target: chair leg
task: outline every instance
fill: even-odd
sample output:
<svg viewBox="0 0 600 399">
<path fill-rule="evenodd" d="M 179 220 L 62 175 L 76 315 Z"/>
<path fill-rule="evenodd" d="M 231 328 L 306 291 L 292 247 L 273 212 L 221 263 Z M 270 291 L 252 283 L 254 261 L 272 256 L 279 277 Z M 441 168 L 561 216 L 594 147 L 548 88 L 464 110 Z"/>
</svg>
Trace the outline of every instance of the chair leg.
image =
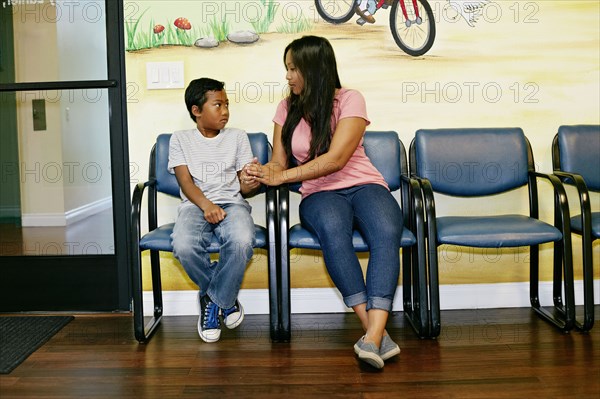
<svg viewBox="0 0 600 399">
<path fill-rule="evenodd" d="M 556 326 L 564 332 L 568 332 L 574 327 L 575 323 L 574 281 L 573 276 L 572 253 L 570 250 L 570 237 L 564 237 L 561 241 L 554 244 L 563 246 L 558 250 L 554 250 L 554 270 L 553 287 L 554 305 L 551 310 L 541 306 L 539 299 L 539 246 L 535 245 L 530 247 L 530 297 L 532 308 L 540 317 Z M 561 292 L 564 286 L 564 298 L 562 298 Z"/>
<path fill-rule="evenodd" d="M 137 251 L 133 264 L 132 271 L 132 283 L 134 330 L 136 340 L 140 343 L 147 343 L 156 329 L 159 325 L 163 314 L 162 291 L 160 272 L 159 255 L 158 251 L 151 251 L 151 266 L 153 286 L 154 307 L 153 316 L 145 326 L 144 322 L 143 299 L 141 252 Z"/>
<path fill-rule="evenodd" d="M 290 276 L 289 253 L 287 246 L 282 245 L 281 262 L 279 271 L 280 283 L 279 287 L 280 291 L 280 322 L 279 341 L 288 342 L 291 340 L 291 297 Z M 286 242 L 287 244 L 287 233 L 286 236 Z"/>
<path fill-rule="evenodd" d="M 403 279 L 403 294 L 404 312 L 406 317 L 414 330 L 420 338 L 436 338 L 440 332 L 440 320 L 439 289 L 437 267 L 437 253 L 427 254 L 427 248 L 429 244 L 426 239 L 424 230 L 417 228 L 417 244 L 410 249 L 411 255 L 404 260 Z"/>
<path fill-rule="evenodd" d="M 423 320 L 418 317 L 419 313 L 414 309 L 418 306 L 415 297 L 415 287 L 419 287 L 414 283 L 415 275 L 415 268 L 414 263 L 416 256 L 404 255 L 405 252 L 414 251 L 413 248 L 403 248 L 402 267 L 403 302 L 403 311 L 406 318 L 415 332 L 419 337 L 423 337 L 425 334 L 425 329 L 422 324 Z"/>
<path fill-rule="evenodd" d="M 277 341 L 282 342 L 289 342 L 291 339 L 291 330 L 290 271 L 289 240 L 289 189 L 284 185 L 279 187 L 278 196 L 278 208 L 277 206 L 279 224 L 278 225 L 277 258 L 278 262 L 277 269 L 277 288 L 279 291 L 278 299 L 279 307 L 277 315 L 278 334 Z"/>
<path fill-rule="evenodd" d="M 590 234 L 584 233 L 582 237 L 583 275 L 584 305 L 584 310 L 583 321 L 576 320 L 575 324 L 578 329 L 585 332 L 591 330 L 594 324 L 594 298 L 593 275 L 593 254 L 592 247 L 593 241 Z"/>
<path fill-rule="evenodd" d="M 278 282 L 279 280 L 278 274 L 279 264 L 278 257 L 276 254 L 277 248 L 270 248 L 268 255 L 268 264 L 269 268 L 268 272 L 269 288 L 269 301 L 270 323 L 270 337 L 273 342 L 280 342 L 280 316 L 281 312 L 280 303 L 281 289 Z"/>
<path fill-rule="evenodd" d="M 402 274 L 403 288 L 403 310 L 406 318 L 417 335 L 422 338 L 427 335 L 428 326 L 425 325 L 427 318 L 423 319 L 419 313 L 420 308 L 418 299 L 419 295 L 416 268 L 415 263 L 417 257 L 406 253 L 415 251 L 412 247 L 410 248 L 403 248 L 402 264 L 403 270 Z"/>
<path fill-rule="evenodd" d="M 429 282 L 428 286 L 429 290 L 430 315 L 429 326 L 430 326 L 429 333 L 429 337 L 432 338 L 438 337 L 441 331 L 440 301 L 439 292 L 439 282 L 437 258 L 437 248 L 430 248 L 429 251 L 435 251 L 435 256 L 433 255 L 427 258 Z"/>
</svg>

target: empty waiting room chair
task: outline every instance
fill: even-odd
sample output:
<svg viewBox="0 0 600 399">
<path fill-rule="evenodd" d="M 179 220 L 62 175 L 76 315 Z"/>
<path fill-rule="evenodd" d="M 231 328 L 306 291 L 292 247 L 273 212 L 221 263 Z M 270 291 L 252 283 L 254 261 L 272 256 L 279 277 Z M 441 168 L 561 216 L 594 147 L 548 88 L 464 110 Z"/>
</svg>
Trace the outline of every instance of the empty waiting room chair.
<svg viewBox="0 0 600 399">
<path fill-rule="evenodd" d="M 564 188 L 556 176 L 539 173 L 534 170 L 533 154 L 529 142 L 520 128 L 478 128 L 456 129 L 424 129 L 417 131 L 410 147 L 410 164 L 411 176 L 419 180 L 423 189 L 427 225 L 428 255 L 432 263 L 438 266 L 438 246 L 444 244 L 478 248 L 530 247 L 530 304 L 538 315 L 565 331 L 573 329 L 575 317 L 572 256 L 568 205 Z M 529 191 L 529 214 L 499 214 L 491 206 L 482 211 L 483 215 L 460 215 L 457 203 L 469 208 L 468 199 L 479 198 L 479 204 L 492 203 L 494 196 L 524 187 Z M 554 243 L 553 278 L 553 306 L 549 309 L 539 303 L 539 244 Z M 538 179 L 545 179 L 552 185 L 554 198 L 547 201 L 554 204 L 554 223 L 547 223 L 539 219 Z M 436 216 L 436 194 L 451 196 L 454 209 L 446 210 L 447 215 Z M 439 298 L 439 287 L 431 283 L 432 297 Z M 438 308 L 433 310 L 437 319 L 440 312 Z"/>
<path fill-rule="evenodd" d="M 593 327 L 594 321 L 593 242 L 600 238 L 600 210 L 592 208 L 589 191 L 600 192 L 600 125 L 567 125 L 559 127 L 552 144 L 552 157 L 554 173 L 566 184 L 573 185 L 577 191 L 580 212 L 571 218 L 571 231 L 581 236 L 582 242 L 583 277 L 583 288 L 584 308 L 582 320 L 576 320 L 576 326 L 583 331 L 588 331 Z"/>
</svg>

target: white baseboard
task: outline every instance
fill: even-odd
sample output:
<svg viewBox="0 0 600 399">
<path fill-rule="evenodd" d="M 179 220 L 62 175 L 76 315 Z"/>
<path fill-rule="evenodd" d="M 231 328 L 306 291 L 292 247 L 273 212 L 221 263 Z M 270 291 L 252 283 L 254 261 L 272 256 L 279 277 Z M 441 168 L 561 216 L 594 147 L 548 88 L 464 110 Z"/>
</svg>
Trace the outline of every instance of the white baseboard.
<svg viewBox="0 0 600 399">
<path fill-rule="evenodd" d="M 69 211 L 65 213 L 67 225 L 74 223 L 86 218 L 95 214 L 111 208 L 112 206 L 112 197 L 107 197 L 84 205 Z"/>
<path fill-rule="evenodd" d="M 440 286 L 440 305 L 442 310 L 523 307 L 530 307 L 529 292 L 529 282 L 519 283 L 444 285 Z M 333 288 L 291 289 L 291 305 L 292 313 L 336 313 L 350 311 L 343 303 L 339 292 Z M 187 315 L 198 315 L 197 291 L 164 291 L 163 296 L 164 316 Z M 240 290 L 239 299 L 247 314 L 269 314 L 269 298 L 267 289 Z M 552 303 L 552 282 L 541 282 L 540 287 L 540 300 L 543 305 Z M 144 314 L 148 316 L 152 315 L 153 307 L 151 291 L 145 291 L 144 296 Z M 393 311 L 402 311 L 402 287 L 398 287 L 393 306 Z M 583 304 L 583 290 L 581 281 L 576 281 L 575 285 L 576 293 L 576 304 Z M 594 304 L 600 304 L 600 280 L 594 280 Z"/>
<path fill-rule="evenodd" d="M 62 226 L 66 226 L 66 217 L 64 213 L 23 213 L 21 216 L 21 223 L 23 227 L 41 227 Z"/>
<path fill-rule="evenodd" d="M 112 207 L 112 197 L 108 197 L 103 199 L 92 202 L 64 213 L 23 213 L 21 222 L 23 227 L 38 227 L 61 226 L 66 226 L 76 222 Z"/>
</svg>

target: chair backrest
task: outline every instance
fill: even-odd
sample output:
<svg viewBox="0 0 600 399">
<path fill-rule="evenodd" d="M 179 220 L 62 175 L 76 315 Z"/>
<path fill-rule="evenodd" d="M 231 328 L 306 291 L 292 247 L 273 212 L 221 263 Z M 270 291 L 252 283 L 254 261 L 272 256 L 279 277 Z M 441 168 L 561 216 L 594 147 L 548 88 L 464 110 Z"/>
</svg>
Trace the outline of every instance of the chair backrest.
<svg viewBox="0 0 600 399">
<path fill-rule="evenodd" d="M 559 127 L 558 132 L 553 142 L 553 169 L 582 175 L 589 190 L 600 191 L 600 125 L 574 125 L 568 126 L 564 125 Z"/>
<path fill-rule="evenodd" d="M 406 156 L 406 152 L 403 145 L 395 131 L 370 131 L 365 133 L 363 144 L 365 148 L 365 152 L 373 164 L 383 176 L 391 191 L 399 190 L 401 182 L 401 175 L 408 175 L 408 166 Z"/>
<path fill-rule="evenodd" d="M 473 128 L 465 129 L 455 128 L 453 129 L 422 129 L 417 131 L 410 147 L 410 170 L 412 174 L 429 179 L 434 191 L 444 194 L 456 196 L 479 196 L 497 194 L 528 184 L 528 172 L 534 169 L 533 156 L 529 142 L 520 128 Z"/>
<path fill-rule="evenodd" d="M 364 136 L 363 141 L 363 145 L 367 156 L 382 175 L 387 183 L 392 192 L 400 188 L 401 174 L 407 175 L 408 171 L 408 167 L 405 148 L 399 139 L 398 134 L 394 131 L 367 131 Z M 299 192 L 301 183 L 295 183 L 288 185 L 291 191 Z"/>
<path fill-rule="evenodd" d="M 150 163 L 149 180 L 156 179 L 156 191 L 164 193 L 176 197 L 180 197 L 180 189 L 177 181 L 175 175 L 168 172 L 169 143 L 171 136 L 170 132 L 159 135 L 150 155 Z M 271 155 L 271 148 L 266 134 L 261 132 L 256 133 L 248 133 L 249 139 L 253 154 L 261 164 L 267 163 Z"/>
</svg>

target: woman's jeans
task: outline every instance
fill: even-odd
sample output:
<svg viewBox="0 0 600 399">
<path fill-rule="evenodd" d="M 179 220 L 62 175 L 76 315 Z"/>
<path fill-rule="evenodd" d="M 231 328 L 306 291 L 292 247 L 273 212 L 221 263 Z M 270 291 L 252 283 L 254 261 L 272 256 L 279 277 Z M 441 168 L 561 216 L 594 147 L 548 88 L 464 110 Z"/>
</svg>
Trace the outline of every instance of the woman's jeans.
<svg viewBox="0 0 600 399">
<path fill-rule="evenodd" d="M 219 204 L 228 214 L 219 224 L 211 224 L 205 220 L 202 210 L 192 203 L 180 204 L 177 218 L 172 235 L 174 255 L 181 263 L 192 281 L 200 287 L 200 296 L 208 294 L 212 301 L 216 303 L 222 309 L 230 308 L 235 304 L 247 265 L 253 255 L 253 244 L 255 233 L 254 222 L 247 207 L 237 204 Z M 207 250 L 214 234 L 221 244 L 218 262 L 211 263 L 210 256 Z"/>
<path fill-rule="evenodd" d="M 300 206 L 300 220 L 302 225 L 318 237 L 327 269 L 331 278 L 341 293 L 345 303 L 349 308 L 366 302 L 366 310 L 375 309 L 391 311 L 395 292 L 398 282 L 400 266 L 399 252 L 403 225 L 403 218 L 401 210 L 396 200 L 386 188 L 376 183 L 344 189 L 314 193 L 302 200 Z M 368 245 L 370 253 L 365 281 L 361 267 L 352 244 L 353 227 L 358 229 Z"/>
</svg>

